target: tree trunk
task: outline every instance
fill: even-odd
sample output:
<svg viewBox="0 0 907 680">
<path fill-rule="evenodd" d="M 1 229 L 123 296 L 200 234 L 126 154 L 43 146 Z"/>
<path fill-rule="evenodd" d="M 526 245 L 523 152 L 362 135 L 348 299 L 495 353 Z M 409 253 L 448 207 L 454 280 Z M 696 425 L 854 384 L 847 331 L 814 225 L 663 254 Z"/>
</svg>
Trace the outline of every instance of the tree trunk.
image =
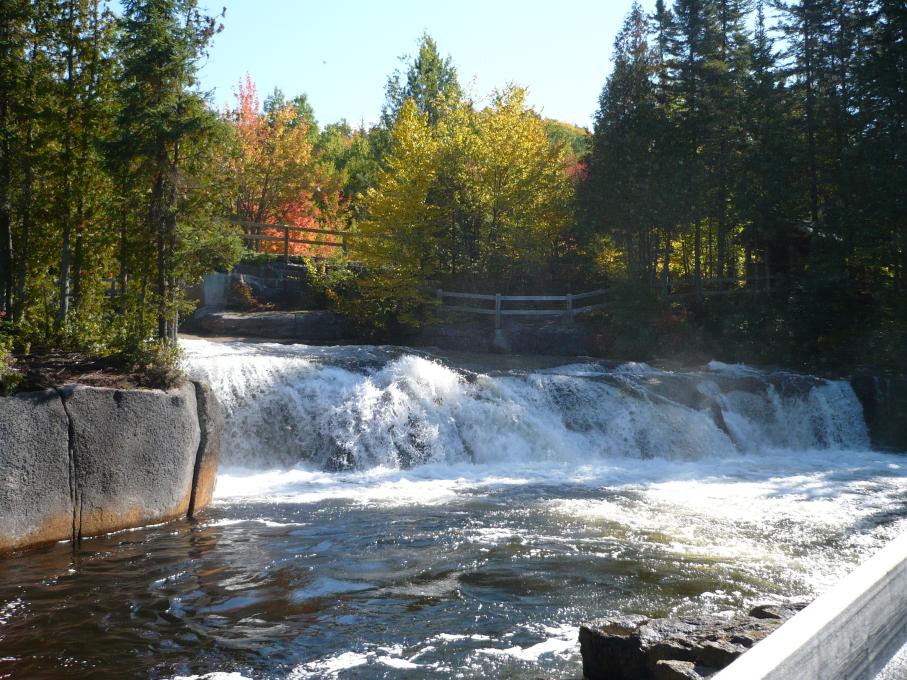
<svg viewBox="0 0 907 680">
<path fill-rule="evenodd" d="M 157 338 L 163 341 L 167 338 L 166 325 L 166 233 L 165 220 L 163 214 L 164 188 L 165 180 L 162 172 L 159 172 L 155 180 L 152 192 L 150 209 L 151 223 L 156 238 L 157 260 L 156 285 L 157 303 Z"/>
<path fill-rule="evenodd" d="M 57 331 L 65 324 L 69 312 L 72 223 L 72 213 L 73 189 L 70 173 L 73 165 L 73 131 L 75 127 L 75 88 L 74 19 L 74 1 L 70 0 L 68 4 L 67 24 L 66 83 L 67 98 L 66 109 L 66 130 L 64 136 L 62 170 L 64 174 L 64 185 L 63 228 L 59 285 L 59 306 L 56 324 Z"/>
<path fill-rule="evenodd" d="M 810 210 L 811 220 L 814 226 L 818 224 L 818 174 L 816 156 L 816 128 L 814 112 L 814 75 L 813 32 L 812 19 L 813 11 L 809 6 L 804 7 L 803 24 L 804 50 L 804 71 L 806 94 L 805 112 L 806 118 L 808 153 L 808 166 L 810 181 Z"/>
<path fill-rule="evenodd" d="M 694 226 L 694 269 L 695 295 L 698 302 L 702 297 L 702 268 L 701 264 L 702 256 L 702 245 L 701 222 L 696 220 Z"/>
</svg>

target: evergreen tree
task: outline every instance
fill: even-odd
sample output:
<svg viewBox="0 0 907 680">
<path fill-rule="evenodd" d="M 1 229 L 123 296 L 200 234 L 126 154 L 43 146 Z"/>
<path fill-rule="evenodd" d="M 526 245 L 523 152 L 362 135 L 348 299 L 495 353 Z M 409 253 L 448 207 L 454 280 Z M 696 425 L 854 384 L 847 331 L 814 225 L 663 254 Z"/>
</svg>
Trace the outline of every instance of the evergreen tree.
<svg viewBox="0 0 907 680">
<path fill-rule="evenodd" d="M 442 57 L 434 39 L 425 32 L 420 39 L 418 54 L 409 64 L 405 75 L 398 71 L 389 78 L 386 87 L 386 102 L 382 111 L 382 124 L 389 129 L 393 124 L 405 100 L 412 100 L 420 113 L 427 114 L 430 125 L 436 125 L 441 117 L 448 108 L 462 99 L 463 93 L 458 81 L 457 71 L 450 57 Z"/>
<path fill-rule="evenodd" d="M 595 118 L 588 178 L 584 191 L 584 197 L 588 218 L 595 230 L 610 234 L 621 248 L 628 273 L 634 278 L 653 279 L 659 252 L 657 241 L 658 217 L 653 213 L 651 200 L 659 174 L 653 150 L 657 136 L 662 133 L 659 104 L 653 79 L 657 58 L 648 45 L 648 21 L 640 5 L 635 2 L 614 42 L 614 68 L 603 90 Z"/>
<path fill-rule="evenodd" d="M 28 32 L 33 12 L 38 8 L 27 0 L 10 0 L 0 4 L 0 312 L 5 316 L 12 315 L 14 282 L 13 273 L 13 205 L 16 199 L 15 176 L 21 138 L 19 124 L 25 107 L 26 57 L 26 47 L 29 43 Z"/>
<path fill-rule="evenodd" d="M 188 170 L 198 149 L 215 137 L 218 122 L 199 92 L 196 74 L 198 62 L 219 26 L 214 18 L 203 15 L 194 0 L 125 0 L 119 46 L 123 69 L 117 129 L 119 134 L 113 149 L 120 162 L 130 168 L 130 181 L 147 193 L 146 215 L 143 221 L 145 235 L 155 246 L 154 286 L 158 339 L 175 342 L 180 284 L 176 278 L 177 224 L 186 213 L 185 193 L 191 186 Z"/>
</svg>

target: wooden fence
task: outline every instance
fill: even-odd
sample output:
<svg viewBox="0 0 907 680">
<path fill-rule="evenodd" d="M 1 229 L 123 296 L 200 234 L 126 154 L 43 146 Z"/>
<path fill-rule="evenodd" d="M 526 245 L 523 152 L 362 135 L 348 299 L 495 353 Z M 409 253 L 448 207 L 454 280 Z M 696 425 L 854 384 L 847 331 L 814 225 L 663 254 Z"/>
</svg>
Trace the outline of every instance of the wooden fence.
<svg viewBox="0 0 907 680">
<path fill-rule="evenodd" d="M 558 316 L 570 320 L 585 312 L 606 307 L 609 303 L 607 299 L 591 304 L 577 305 L 578 302 L 596 298 L 606 298 L 613 289 L 603 288 L 583 293 L 562 295 L 512 295 L 469 293 L 446 291 L 439 288 L 436 292 L 439 307 L 443 310 L 495 316 L 495 328 L 500 330 L 504 316 Z M 763 293 L 772 291 L 769 280 L 759 279 L 711 279 L 703 281 L 702 298 L 739 292 L 744 293 Z M 525 308 L 505 309 L 506 302 L 530 303 L 535 302 L 559 303 L 559 308 Z M 668 299 L 696 298 L 697 293 L 693 290 L 665 291 L 661 289 Z M 494 307 L 481 307 L 446 303 L 447 299 L 494 303 Z M 692 282 L 685 282 L 683 286 L 693 288 Z"/>
<path fill-rule="evenodd" d="M 605 296 L 610 290 L 600 289 L 578 294 L 556 295 L 513 295 L 466 293 L 446 291 L 438 288 L 436 295 L 441 308 L 446 310 L 495 316 L 495 329 L 501 329 L 503 316 L 560 316 L 572 320 L 576 315 L 603 307 L 608 303 L 602 302 L 577 306 L 577 302 Z M 559 308 L 546 308 L 542 309 L 526 308 L 504 309 L 506 302 L 533 302 L 562 303 Z M 444 304 L 447 298 L 455 300 L 474 300 L 494 303 L 494 307 L 478 307 L 459 304 Z"/>
<path fill-rule="evenodd" d="M 347 247 L 347 237 L 352 236 L 350 232 L 299 226 L 295 225 L 278 223 L 277 224 L 261 223 L 243 220 L 230 220 L 234 223 L 240 225 L 247 231 L 241 236 L 247 243 L 254 242 L 279 242 L 283 244 L 283 254 L 285 263 L 289 261 L 290 251 L 290 244 L 300 244 L 341 248 L 345 254 Z M 291 232 L 314 233 L 317 238 L 305 238 L 291 237 Z M 319 240 L 316 236 L 339 236 L 341 241 Z M 283 233 L 279 236 L 262 233 L 265 229 Z M 251 229 L 258 233 L 250 233 Z"/>
</svg>

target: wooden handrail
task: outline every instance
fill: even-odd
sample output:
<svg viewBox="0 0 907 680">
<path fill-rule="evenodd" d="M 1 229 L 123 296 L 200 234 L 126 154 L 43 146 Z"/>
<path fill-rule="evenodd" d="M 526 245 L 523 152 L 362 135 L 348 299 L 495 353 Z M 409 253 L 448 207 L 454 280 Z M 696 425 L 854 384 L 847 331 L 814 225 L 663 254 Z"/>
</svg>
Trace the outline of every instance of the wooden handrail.
<svg viewBox="0 0 907 680">
<path fill-rule="evenodd" d="M 495 315 L 495 329 L 501 330 L 503 316 L 563 316 L 571 320 L 578 314 L 604 307 L 606 302 L 575 307 L 575 301 L 605 295 L 611 291 L 607 289 L 599 289 L 578 294 L 554 295 L 509 295 L 456 292 L 437 289 L 436 294 L 439 306 L 446 310 L 486 315 Z M 565 302 L 563 309 L 503 309 L 503 302 Z M 464 305 L 449 305 L 444 303 L 445 298 L 465 300 L 494 301 L 494 308 L 475 307 Z"/>
<path fill-rule="evenodd" d="M 260 223 L 244 220 L 231 219 L 230 222 L 246 227 L 268 229 L 310 232 L 329 235 L 346 236 L 356 235 L 355 232 L 332 230 L 310 227 L 305 227 L 282 223 Z"/>
</svg>

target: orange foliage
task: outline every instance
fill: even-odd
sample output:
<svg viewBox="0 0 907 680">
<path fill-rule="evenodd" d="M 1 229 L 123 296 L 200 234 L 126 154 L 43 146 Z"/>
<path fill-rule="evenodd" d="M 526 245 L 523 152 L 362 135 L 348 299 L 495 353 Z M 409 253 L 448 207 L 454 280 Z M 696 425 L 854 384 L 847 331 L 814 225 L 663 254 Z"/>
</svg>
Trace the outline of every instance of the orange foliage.
<svg viewBox="0 0 907 680">
<path fill-rule="evenodd" d="M 285 204 L 275 217 L 275 222 L 308 228 L 341 231 L 345 230 L 348 218 L 349 202 L 338 190 L 324 195 L 320 190 L 317 195 L 305 190 L 298 201 Z M 293 243 L 289 243 L 289 255 L 312 257 L 316 256 L 327 257 L 337 254 L 338 248 L 333 246 Z M 303 231 L 290 231 L 289 238 L 334 243 L 340 246 L 343 240 L 341 236 Z M 285 245 L 279 242 L 262 242 L 264 252 L 283 254 Z M 284 230 L 276 228 L 264 230 L 266 234 L 283 238 Z"/>
<path fill-rule="evenodd" d="M 239 186 L 235 203 L 236 214 L 241 220 L 258 223 L 276 223 L 311 228 L 341 231 L 348 225 L 349 203 L 342 195 L 340 178 L 334 168 L 319 162 L 315 156 L 308 125 L 294 104 L 288 103 L 266 113 L 261 112 L 254 82 L 248 74 L 236 91 L 237 109 L 226 112 L 236 131 L 239 151 L 234 170 Z M 337 248 L 329 246 L 289 243 L 289 254 L 307 256 L 336 254 Z M 290 238 L 336 243 L 341 241 L 339 236 L 296 231 L 290 231 Z M 263 252 L 284 253 L 284 243 L 275 241 L 260 241 L 259 250 Z M 264 234 L 283 238 L 283 228 L 263 229 Z"/>
</svg>

